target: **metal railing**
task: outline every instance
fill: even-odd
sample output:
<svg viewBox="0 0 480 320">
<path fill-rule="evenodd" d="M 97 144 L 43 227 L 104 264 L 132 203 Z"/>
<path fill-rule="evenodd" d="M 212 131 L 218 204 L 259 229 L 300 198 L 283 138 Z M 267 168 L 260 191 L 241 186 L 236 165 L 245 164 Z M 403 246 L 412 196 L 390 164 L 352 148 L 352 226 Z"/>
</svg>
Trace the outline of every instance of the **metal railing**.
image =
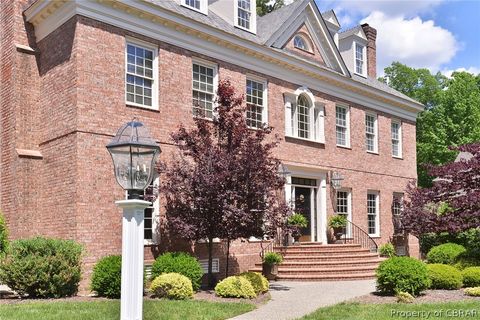
<svg viewBox="0 0 480 320">
<path fill-rule="evenodd" d="M 275 235 L 274 238 L 270 239 L 270 240 L 265 247 L 263 242 L 259 243 L 261 244 L 261 248 L 260 257 L 263 259 L 266 253 L 271 252 L 276 252 L 281 251 L 277 249 L 282 246 L 286 246 L 288 244 L 288 240 L 287 238 L 288 234 L 286 234 L 283 230 L 279 229 Z"/>
<path fill-rule="evenodd" d="M 359 244 L 363 248 L 368 249 L 372 252 L 378 252 L 378 246 L 374 239 L 366 232 L 361 228 L 352 222 L 347 219 L 347 225 L 343 229 L 343 236 L 340 240 L 347 244 Z"/>
</svg>

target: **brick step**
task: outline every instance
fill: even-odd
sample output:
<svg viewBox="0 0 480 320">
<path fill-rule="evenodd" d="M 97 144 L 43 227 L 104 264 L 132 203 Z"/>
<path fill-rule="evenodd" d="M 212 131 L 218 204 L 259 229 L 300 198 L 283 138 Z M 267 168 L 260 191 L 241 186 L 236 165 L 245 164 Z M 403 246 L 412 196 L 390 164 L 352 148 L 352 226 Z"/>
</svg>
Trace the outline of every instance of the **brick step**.
<svg viewBox="0 0 480 320">
<path fill-rule="evenodd" d="M 379 259 L 371 260 L 361 260 L 329 261 L 294 261 L 296 260 L 288 261 L 284 261 L 280 266 L 292 268 L 298 267 L 301 268 L 332 267 L 330 268 L 345 267 L 365 266 L 367 265 L 376 267 L 384 260 Z M 259 264 L 255 264 L 255 267 L 261 268 L 262 264 L 258 263 Z"/>
<path fill-rule="evenodd" d="M 358 280 L 362 280 L 375 279 L 375 272 L 365 272 L 367 273 L 347 274 L 340 274 L 318 275 L 279 275 L 276 280 L 287 281 L 341 281 Z"/>
<path fill-rule="evenodd" d="M 355 260 L 361 260 L 378 259 L 378 254 L 374 253 L 358 253 L 360 254 L 337 255 L 320 255 L 316 254 L 304 255 L 306 254 L 300 255 L 283 255 L 284 262 L 291 261 L 329 261 L 333 260 L 338 261 L 346 260 L 350 261 Z"/>
<path fill-rule="evenodd" d="M 280 252 L 284 255 L 303 255 L 308 254 L 308 255 L 312 254 L 319 255 L 344 255 L 351 254 L 372 253 L 367 249 L 358 249 L 340 250 L 342 251 L 326 249 L 328 250 L 313 248 L 311 249 L 289 249 L 282 251 L 278 251 Z"/>
<path fill-rule="evenodd" d="M 318 248 L 325 249 L 338 250 L 349 249 L 360 248 L 362 247 L 358 244 L 331 244 L 327 245 L 315 243 L 316 242 L 310 243 L 306 243 L 302 242 L 300 245 L 280 246 L 275 247 L 281 250 L 299 248 L 301 249 L 306 248 Z"/>
<path fill-rule="evenodd" d="M 364 266 L 333 268 L 291 268 L 279 266 L 278 271 L 278 275 L 281 276 L 289 274 L 304 275 L 323 275 L 334 274 L 338 275 L 347 274 L 354 274 L 371 272 L 375 272 L 377 266 Z"/>
</svg>

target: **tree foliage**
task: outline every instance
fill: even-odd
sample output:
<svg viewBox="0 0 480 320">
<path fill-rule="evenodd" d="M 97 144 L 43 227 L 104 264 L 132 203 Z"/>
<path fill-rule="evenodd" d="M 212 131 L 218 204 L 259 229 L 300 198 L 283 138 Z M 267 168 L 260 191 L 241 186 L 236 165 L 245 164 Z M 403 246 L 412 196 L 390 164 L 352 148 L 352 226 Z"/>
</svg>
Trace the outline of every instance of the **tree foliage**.
<svg viewBox="0 0 480 320">
<path fill-rule="evenodd" d="M 457 152 L 449 147 L 480 141 L 480 82 L 480 75 L 475 76 L 466 72 L 455 72 L 450 80 L 439 73 L 433 75 L 426 69 L 414 69 L 395 61 L 391 66 L 385 68 L 385 77 L 379 80 L 386 82 L 393 88 L 424 104 L 426 108 L 425 112 L 420 113 L 417 122 L 417 158 L 419 181 L 420 186 L 429 187 L 433 177 L 429 175 L 426 166 L 430 164 L 437 165 L 444 164 L 454 160 Z"/>
<path fill-rule="evenodd" d="M 195 118 L 195 127 L 188 129 L 182 126 L 171 136 L 179 152 L 171 162 L 160 164 L 161 184 L 160 189 L 166 200 L 166 216 L 169 227 L 184 239 L 193 240 L 208 239 L 210 284 L 212 284 L 211 269 L 212 240 L 216 237 L 227 240 L 227 245 L 232 240 L 253 236 L 261 237 L 265 234 L 273 235 L 279 227 L 285 223 L 289 208 L 279 193 L 284 184 L 284 179 L 278 175 L 279 160 L 273 157 L 272 152 L 278 143 L 278 138 L 266 140 L 272 129 L 266 126 L 256 130 L 249 129 L 246 124 L 245 114 L 246 110 L 242 96 L 238 96 L 229 81 L 222 81 L 218 88 L 216 115 L 212 122 L 199 117 Z"/>
<path fill-rule="evenodd" d="M 256 0 L 256 8 L 257 14 L 258 16 L 262 16 L 267 14 L 275 10 L 284 6 L 285 5 L 284 0 Z"/>
<path fill-rule="evenodd" d="M 431 188 L 418 188 L 411 184 L 407 190 L 409 201 L 405 203 L 405 208 L 402 221 L 406 231 L 418 236 L 430 232 L 437 233 L 444 232 L 457 233 L 478 227 L 480 223 L 480 143 L 459 146 L 455 150 L 471 153 L 473 157 L 469 160 L 464 160 L 430 168 L 429 173 L 438 178 Z"/>
</svg>

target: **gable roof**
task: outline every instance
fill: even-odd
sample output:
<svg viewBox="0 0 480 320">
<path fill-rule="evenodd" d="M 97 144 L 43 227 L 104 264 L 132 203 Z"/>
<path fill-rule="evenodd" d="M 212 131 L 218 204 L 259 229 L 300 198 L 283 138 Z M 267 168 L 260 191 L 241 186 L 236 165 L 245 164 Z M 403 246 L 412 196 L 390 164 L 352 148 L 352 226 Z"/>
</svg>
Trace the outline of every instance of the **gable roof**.
<svg viewBox="0 0 480 320">
<path fill-rule="evenodd" d="M 355 34 L 360 34 L 360 37 L 365 38 L 363 39 L 367 40 L 367 38 L 363 29 L 360 25 L 358 25 L 356 26 L 346 30 L 339 33 L 339 39 L 342 39 Z"/>
<path fill-rule="evenodd" d="M 341 27 L 340 23 L 333 9 L 332 9 L 322 13 L 322 18 L 323 16 L 324 20 L 331 23 L 339 28 Z"/>
</svg>

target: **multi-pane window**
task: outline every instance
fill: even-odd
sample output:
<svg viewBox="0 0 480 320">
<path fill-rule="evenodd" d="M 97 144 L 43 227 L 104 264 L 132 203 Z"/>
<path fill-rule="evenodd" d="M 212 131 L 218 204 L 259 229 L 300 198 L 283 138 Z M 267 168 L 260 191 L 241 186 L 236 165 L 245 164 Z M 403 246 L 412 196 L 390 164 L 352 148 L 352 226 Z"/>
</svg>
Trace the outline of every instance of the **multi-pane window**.
<svg viewBox="0 0 480 320">
<path fill-rule="evenodd" d="M 364 70 L 363 72 L 364 66 L 364 46 L 357 44 L 355 46 L 355 72 L 359 74 L 364 74 Z"/>
<path fill-rule="evenodd" d="M 336 106 L 336 141 L 337 145 L 342 146 L 349 146 L 348 127 L 349 123 L 348 122 L 348 111 L 346 107 L 338 106 Z"/>
<path fill-rule="evenodd" d="M 155 53 L 153 49 L 148 48 L 127 42 L 126 51 L 126 102 L 132 104 L 149 107 L 153 107 L 155 102 L 154 99 L 155 72 L 154 71 Z"/>
<path fill-rule="evenodd" d="M 201 0 L 185 0 L 185 5 L 196 9 L 199 10 L 200 10 L 201 6 Z"/>
<path fill-rule="evenodd" d="M 251 0 L 237 0 L 238 8 L 238 12 L 237 10 L 238 16 L 238 26 L 242 27 L 246 29 L 250 29 L 251 27 Z"/>
<path fill-rule="evenodd" d="M 392 149 L 392 155 L 395 157 L 401 157 L 402 155 L 402 148 L 401 143 L 402 145 L 401 138 L 401 124 L 400 122 L 392 121 L 391 126 Z"/>
<path fill-rule="evenodd" d="M 214 88 L 215 72 L 216 74 L 215 68 L 203 65 L 197 63 L 193 63 L 193 81 L 192 85 L 193 89 L 193 112 L 194 116 L 209 118 L 213 118 L 214 104 Z"/>
<path fill-rule="evenodd" d="M 371 235 L 378 236 L 378 216 L 379 212 L 378 207 L 378 195 L 377 193 L 369 192 L 367 195 L 367 214 L 368 230 L 368 234 Z"/>
<path fill-rule="evenodd" d="M 367 151 L 373 152 L 377 152 L 377 119 L 376 115 L 372 114 L 366 114 L 365 117 L 365 121 L 366 143 L 366 147 Z"/>
<path fill-rule="evenodd" d="M 155 184 L 156 178 L 152 182 L 145 190 L 143 199 L 147 201 L 151 201 L 152 205 L 144 209 L 144 239 L 148 242 L 154 240 L 155 216 L 156 214 L 155 201 L 157 201 L 155 195 Z"/>
<path fill-rule="evenodd" d="M 298 35 L 297 34 L 294 38 L 294 47 L 302 50 L 309 51 L 309 48 L 306 41 L 302 36 Z"/>
<path fill-rule="evenodd" d="M 347 220 L 351 220 L 350 211 L 351 213 L 350 206 L 349 191 L 337 191 L 336 198 L 336 210 L 337 214 L 344 216 Z M 346 236 L 349 237 L 351 233 L 350 232 L 350 225 L 347 225 L 346 232 Z"/>
<path fill-rule="evenodd" d="M 246 83 L 247 90 L 246 94 L 247 110 L 247 115 L 246 117 L 247 125 L 252 128 L 261 128 L 266 119 L 263 119 L 264 109 L 264 93 L 265 87 L 264 83 L 248 79 Z"/>
<path fill-rule="evenodd" d="M 308 139 L 310 138 L 310 114 L 309 116 L 310 107 L 308 102 L 306 98 L 302 95 L 298 97 L 297 108 L 297 121 L 298 137 Z"/>
</svg>

